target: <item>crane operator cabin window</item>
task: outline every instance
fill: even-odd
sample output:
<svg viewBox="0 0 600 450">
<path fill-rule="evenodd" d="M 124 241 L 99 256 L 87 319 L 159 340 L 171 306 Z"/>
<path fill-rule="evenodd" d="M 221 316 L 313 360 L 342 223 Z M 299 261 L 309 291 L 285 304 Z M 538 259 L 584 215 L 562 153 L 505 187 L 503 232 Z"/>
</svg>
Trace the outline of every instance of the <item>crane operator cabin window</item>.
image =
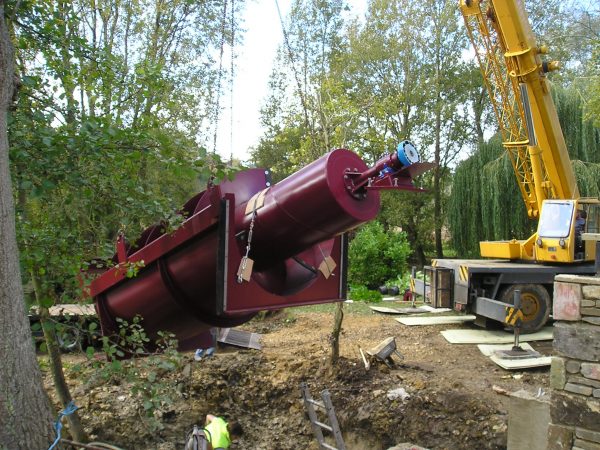
<svg viewBox="0 0 600 450">
<path fill-rule="evenodd" d="M 543 206 L 539 224 L 538 233 L 540 237 L 565 238 L 570 234 L 571 225 L 572 221 L 574 204 L 571 202 L 554 202 L 546 201 Z"/>
</svg>

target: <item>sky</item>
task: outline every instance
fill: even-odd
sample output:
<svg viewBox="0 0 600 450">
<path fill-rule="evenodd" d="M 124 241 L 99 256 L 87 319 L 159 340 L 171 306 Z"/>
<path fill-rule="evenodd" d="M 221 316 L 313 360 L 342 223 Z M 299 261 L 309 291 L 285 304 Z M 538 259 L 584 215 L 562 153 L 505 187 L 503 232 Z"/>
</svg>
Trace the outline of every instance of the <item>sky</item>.
<svg viewBox="0 0 600 450">
<path fill-rule="evenodd" d="M 220 101 L 222 107 L 217 132 L 217 151 L 225 160 L 229 160 L 231 155 L 236 159 L 249 160 L 249 148 L 257 144 L 262 133 L 260 122 L 260 109 L 268 93 L 268 81 L 278 46 L 283 43 L 283 35 L 275 0 L 248 0 L 243 13 L 243 28 L 246 30 L 243 37 L 243 45 L 235 48 L 236 60 L 234 69 L 233 102 L 231 100 L 229 85 L 224 86 L 224 94 Z M 353 15 L 362 14 L 366 7 L 366 0 L 349 0 Z M 278 0 L 282 15 L 285 21 L 291 5 L 291 0 Z M 224 56 L 223 65 L 229 65 L 230 56 Z M 233 108 L 233 121 L 230 115 Z"/>
</svg>

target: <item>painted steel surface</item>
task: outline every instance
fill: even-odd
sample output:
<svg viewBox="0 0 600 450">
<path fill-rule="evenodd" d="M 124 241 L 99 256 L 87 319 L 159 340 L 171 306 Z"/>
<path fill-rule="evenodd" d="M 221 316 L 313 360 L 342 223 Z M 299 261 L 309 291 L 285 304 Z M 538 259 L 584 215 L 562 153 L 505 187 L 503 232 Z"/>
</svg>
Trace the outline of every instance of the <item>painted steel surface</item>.
<svg viewBox="0 0 600 450">
<path fill-rule="evenodd" d="M 430 168 L 430 163 L 417 163 L 407 169 L 399 163 L 397 155 L 387 155 L 369 169 L 359 156 L 348 150 L 337 148 L 272 187 L 267 170 L 253 169 L 237 173 L 234 179 L 209 187 L 189 200 L 181 210 L 186 219 L 180 228 L 167 234 L 161 224 L 150 226 L 133 245 L 120 238 L 114 260 L 116 266 L 103 273 L 91 283 L 90 289 L 100 318 L 103 334 L 108 335 L 118 332 L 117 317 L 130 321 L 137 315 L 142 316 L 144 329 L 152 338 L 161 330 L 174 332 L 183 350 L 198 347 L 211 340 L 210 329 L 214 327 L 232 327 L 250 320 L 258 311 L 300 305 L 338 301 L 345 298 L 347 246 L 345 232 L 376 217 L 380 207 L 380 197 L 376 187 L 417 190 L 411 183 L 412 177 Z M 248 246 L 251 269 L 248 279 L 237 278 Z M 133 265 L 140 269 L 136 277 L 126 278 L 127 270 Z M 391 165 L 392 170 L 381 170 Z"/>
</svg>

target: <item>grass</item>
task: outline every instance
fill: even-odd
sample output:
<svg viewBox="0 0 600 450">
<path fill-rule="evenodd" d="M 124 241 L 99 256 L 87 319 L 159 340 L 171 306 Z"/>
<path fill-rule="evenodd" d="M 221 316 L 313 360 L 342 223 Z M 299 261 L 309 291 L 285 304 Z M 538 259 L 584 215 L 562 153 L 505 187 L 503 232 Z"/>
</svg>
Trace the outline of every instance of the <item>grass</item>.
<svg viewBox="0 0 600 450">
<path fill-rule="evenodd" d="M 325 303 L 327 304 L 310 305 L 291 308 L 287 309 L 292 313 L 297 312 L 328 313 L 334 314 L 336 307 L 336 303 Z M 344 303 L 344 313 L 349 314 L 364 315 L 368 315 L 372 314 L 372 310 L 368 307 L 371 305 L 377 305 L 373 303 L 358 302 Z"/>
</svg>

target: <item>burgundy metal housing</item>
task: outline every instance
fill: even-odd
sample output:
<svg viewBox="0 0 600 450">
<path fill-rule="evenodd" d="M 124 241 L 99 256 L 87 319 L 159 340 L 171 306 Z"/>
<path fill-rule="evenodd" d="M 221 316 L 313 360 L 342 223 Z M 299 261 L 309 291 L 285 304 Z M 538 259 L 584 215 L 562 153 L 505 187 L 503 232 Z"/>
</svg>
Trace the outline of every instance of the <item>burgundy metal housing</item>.
<svg viewBox="0 0 600 450">
<path fill-rule="evenodd" d="M 372 186 L 379 184 L 382 188 L 413 189 L 412 177 L 430 168 L 430 163 L 417 163 L 418 168 L 397 168 L 394 174 L 380 175 L 372 170 L 352 151 L 337 149 L 327 154 L 272 187 L 266 170 L 254 169 L 239 172 L 234 180 L 211 186 L 188 201 L 182 209 L 187 218 L 176 231 L 166 234 L 160 224 L 148 228 L 134 244 L 129 247 L 122 238 L 117 243 L 117 265 L 103 273 L 91 283 L 90 288 L 105 336 L 117 332 L 117 318 L 130 320 L 137 315 L 142 316 L 144 329 L 153 337 L 162 330 L 174 333 L 182 350 L 209 345 L 211 327 L 232 327 L 250 320 L 258 311 L 341 300 L 346 297 L 347 244 L 345 232 L 376 217 L 380 207 L 379 192 Z M 252 233 L 249 256 L 254 262 L 248 281 L 237 278 L 245 254 L 251 227 Z M 358 196 L 351 180 L 366 172 L 376 178 L 362 177 L 364 188 Z M 135 264 L 142 266 L 135 278 L 126 278 L 128 265 Z"/>
</svg>

